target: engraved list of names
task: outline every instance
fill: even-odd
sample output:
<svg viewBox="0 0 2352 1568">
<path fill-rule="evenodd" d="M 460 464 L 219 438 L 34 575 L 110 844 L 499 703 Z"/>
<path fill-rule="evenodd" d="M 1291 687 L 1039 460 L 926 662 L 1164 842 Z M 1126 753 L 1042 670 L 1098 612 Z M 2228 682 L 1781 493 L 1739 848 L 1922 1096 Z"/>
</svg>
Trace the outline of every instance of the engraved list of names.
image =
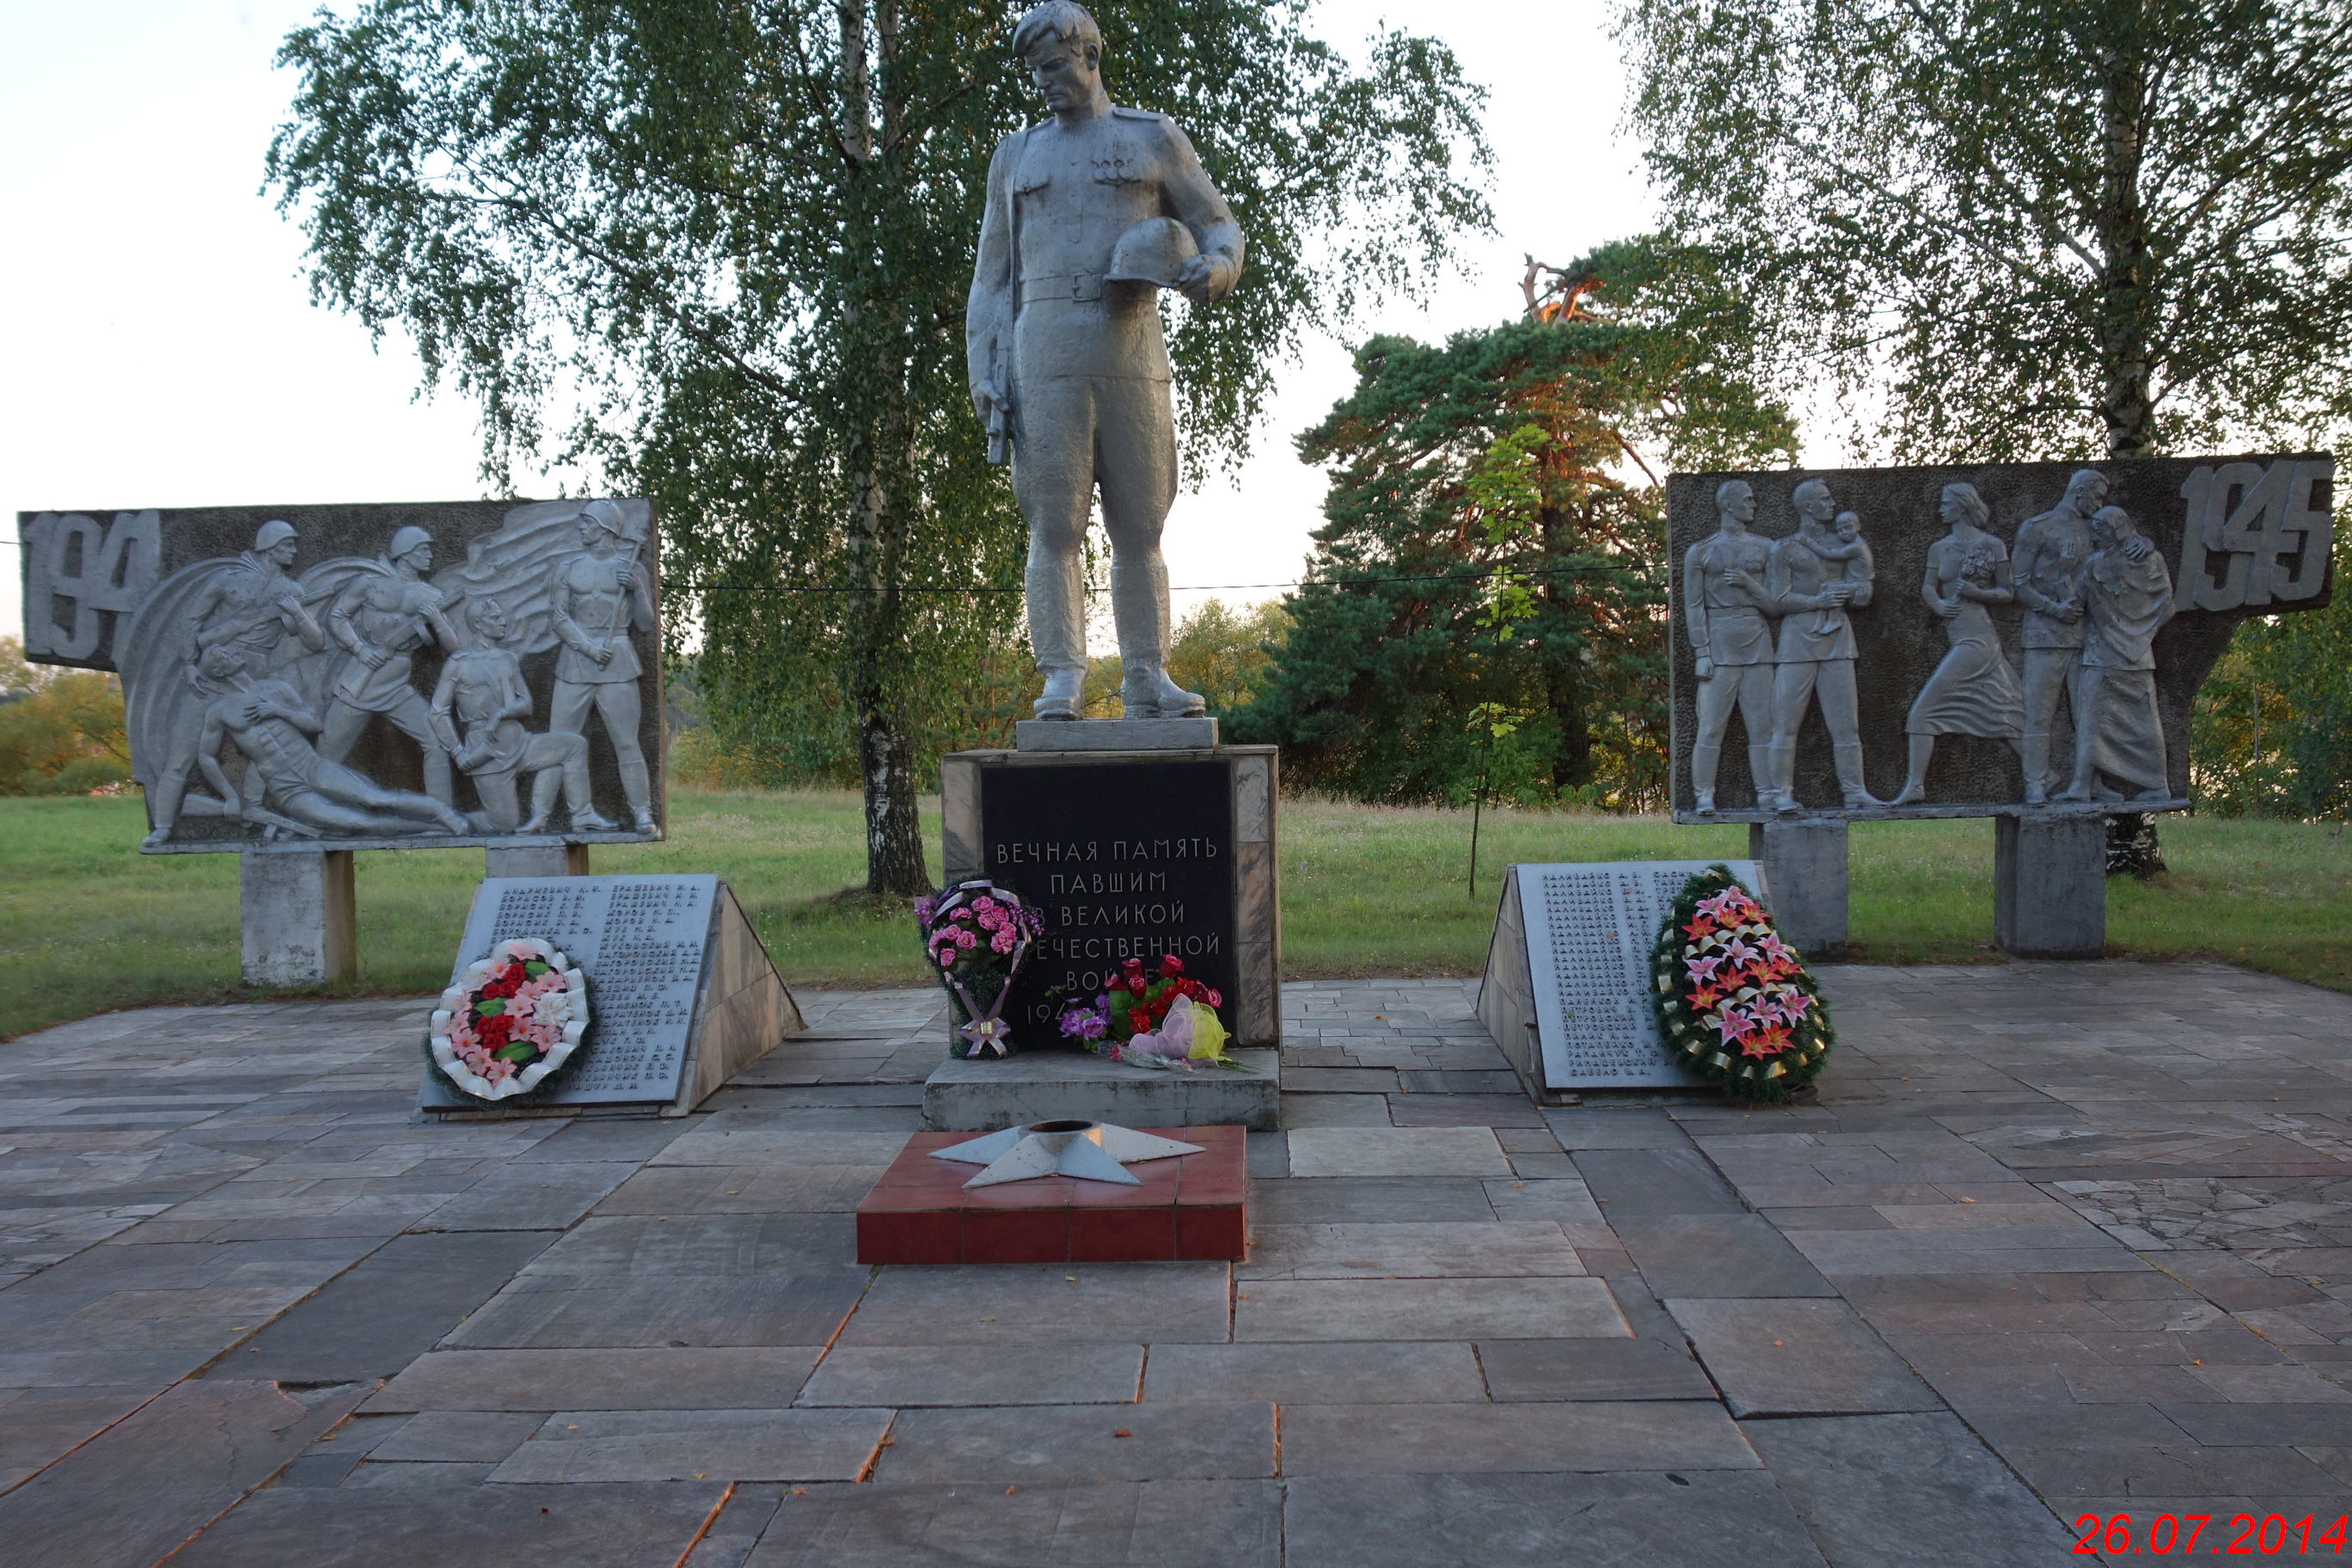
<svg viewBox="0 0 2352 1568">
<path fill-rule="evenodd" d="M 1697 1082 L 1671 1060 L 1658 1038 L 1648 998 L 1650 953 L 1667 908 L 1686 879 L 1715 863 L 1701 861 L 1641 861 L 1517 866 L 1545 1083 L 1551 1089 L 1682 1086 Z M 1760 896 L 1760 880 L 1753 861 L 1727 862 L 1740 882 Z"/>
<path fill-rule="evenodd" d="M 699 994 L 718 884 L 715 875 L 487 879 L 478 894 L 460 948 L 457 973 L 507 939 L 536 936 L 552 942 L 583 969 L 589 978 L 592 1021 L 585 1056 L 549 1098 L 562 1104 L 673 1100 L 678 1091 Z"/>
</svg>

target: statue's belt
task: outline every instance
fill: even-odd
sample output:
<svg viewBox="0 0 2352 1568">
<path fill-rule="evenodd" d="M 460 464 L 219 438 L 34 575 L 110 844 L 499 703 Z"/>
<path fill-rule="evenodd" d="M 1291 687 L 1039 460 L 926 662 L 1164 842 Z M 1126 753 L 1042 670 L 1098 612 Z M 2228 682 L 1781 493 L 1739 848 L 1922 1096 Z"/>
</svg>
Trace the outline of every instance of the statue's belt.
<svg viewBox="0 0 2352 1568">
<path fill-rule="evenodd" d="M 1021 280 L 1021 302 L 1026 304 L 1048 300 L 1065 300 L 1081 302 L 1098 300 L 1103 297 L 1105 279 L 1100 272 L 1078 272 L 1023 277 Z"/>
</svg>

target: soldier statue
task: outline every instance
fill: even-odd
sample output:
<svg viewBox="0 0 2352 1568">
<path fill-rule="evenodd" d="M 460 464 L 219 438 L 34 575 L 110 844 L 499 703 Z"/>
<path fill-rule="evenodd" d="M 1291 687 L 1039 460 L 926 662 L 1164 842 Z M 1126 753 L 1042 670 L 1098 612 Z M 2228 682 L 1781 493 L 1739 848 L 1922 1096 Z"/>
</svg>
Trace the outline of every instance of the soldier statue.
<svg viewBox="0 0 2352 1568">
<path fill-rule="evenodd" d="M 1772 626 L 1765 615 L 1770 542 L 1748 531 L 1758 508 L 1750 484 L 1734 479 L 1717 488 L 1718 531 L 1687 550 L 1683 569 L 1686 629 L 1696 658 L 1696 731 L 1689 763 L 1696 811 L 1706 815 L 1717 810 L 1714 795 L 1721 748 L 1735 707 L 1746 728 L 1750 771 L 1759 806 L 1772 805 L 1772 704 L 1775 666 Z"/>
<path fill-rule="evenodd" d="M 328 616 L 328 628 L 351 656 L 335 685 L 317 749 L 328 762 L 343 763 L 374 715 L 381 715 L 420 746 L 426 795 L 446 806 L 453 801 L 451 761 L 434 728 L 426 701 L 414 683 L 411 655 L 417 648 L 436 640 L 445 650 L 461 647 L 464 642 L 444 613 L 441 592 L 423 578 L 431 564 L 431 537 L 423 528 L 405 526 L 397 530 L 374 570 L 356 578 L 337 597 Z"/>
<path fill-rule="evenodd" d="M 599 716 L 616 761 L 624 793 L 639 832 L 654 830 L 649 770 L 640 743 L 642 667 L 630 633 L 653 627 L 656 617 L 647 576 L 637 562 L 638 544 L 628 536 L 622 509 L 609 499 L 587 501 L 577 517 L 581 551 L 562 557 L 548 574 L 552 629 L 561 645 L 551 702 L 550 731 L 584 736 L 591 709 Z"/>
<path fill-rule="evenodd" d="M 1054 118 L 1002 141 L 993 154 L 967 319 L 968 370 L 976 409 L 990 433 L 992 462 L 1011 455 L 1014 495 L 1030 531 L 1025 585 L 1033 651 L 1046 681 L 1034 710 L 1044 720 L 1079 718 L 1087 668 L 1081 550 L 1097 486 L 1111 549 L 1111 595 L 1122 667 L 1121 702 L 1129 719 L 1190 717 L 1205 710 L 1202 696 L 1180 689 L 1165 672 L 1171 620 L 1160 532 L 1178 484 L 1171 374 L 1155 289 L 1172 286 L 1202 307 L 1223 298 L 1240 278 L 1244 239 L 1225 202 L 1210 182 L 1185 134 L 1166 115 L 1112 105 L 1101 82 L 1101 34 L 1092 16 L 1071 0 L 1046 0 L 1019 18 L 1011 43 Z"/>
</svg>

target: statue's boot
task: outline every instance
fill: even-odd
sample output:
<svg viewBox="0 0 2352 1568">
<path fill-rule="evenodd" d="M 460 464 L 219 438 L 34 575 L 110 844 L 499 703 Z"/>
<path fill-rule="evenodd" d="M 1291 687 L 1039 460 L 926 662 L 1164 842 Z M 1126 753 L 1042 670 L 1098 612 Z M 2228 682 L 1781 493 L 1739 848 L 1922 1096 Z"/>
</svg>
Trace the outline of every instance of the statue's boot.
<svg viewBox="0 0 2352 1568">
<path fill-rule="evenodd" d="M 1043 693 L 1033 706 L 1037 719 L 1072 721 L 1082 717 L 1087 668 L 1081 563 L 1074 557 L 1066 561 L 1042 561 L 1033 552 L 1024 578 L 1033 652 L 1046 680 Z"/>
<path fill-rule="evenodd" d="M 2046 731 L 2026 730 L 2021 737 L 2021 759 L 2024 778 L 2023 804 L 2032 805 L 2046 804 L 2047 799 L 2051 736 Z"/>
<path fill-rule="evenodd" d="M 1870 795 L 1866 788 L 1863 768 L 1863 748 L 1859 742 L 1836 744 L 1833 749 L 1834 768 L 1841 786 L 1843 805 L 1848 809 L 1863 809 L 1878 806 L 1885 804 Z"/>
<path fill-rule="evenodd" d="M 1716 808 L 1713 793 L 1720 755 L 1720 747 L 1694 743 L 1690 754 L 1690 773 L 1695 799 L 1695 811 L 1705 814 L 1714 812 Z"/>
<path fill-rule="evenodd" d="M 1138 559 L 1114 560 L 1111 568 L 1112 599 L 1122 666 L 1121 700 L 1126 717 L 1133 719 L 1192 717 L 1205 712 L 1205 700 L 1200 694 L 1183 690 L 1169 678 L 1163 665 L 1170 635 L 1165 565 L 1156 548 Z"/>
<path fill-rule="evenodd" d="M 1792 794 L 1793 773 L 1793 749 L 1790 753 L 1790 773 L 1785 784 L 1781 773 L 1780 750 L 1769 742 L 1750 744 L 1748 749 L 1751 776 L 1755 785 L 1758 808 L 1793 812 L 1799 809 Z"/>
</svg>

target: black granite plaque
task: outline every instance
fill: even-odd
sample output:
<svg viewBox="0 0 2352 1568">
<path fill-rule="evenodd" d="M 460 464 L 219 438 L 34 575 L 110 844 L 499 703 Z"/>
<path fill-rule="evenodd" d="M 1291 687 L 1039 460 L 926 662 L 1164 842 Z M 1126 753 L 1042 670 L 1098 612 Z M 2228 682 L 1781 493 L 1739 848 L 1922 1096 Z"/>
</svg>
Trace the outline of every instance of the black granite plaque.
<svg viewBox="0 0 2352 1568">
<path fill-rule="evenodd" d="M 502 941 L 536 936 L 559 948 L 586 973 L 590 986 L 591 1021 L 582 1061 L 561 1076 L 545 1102 L 576 1104 L 667 1101 L 677 1099 L 692 1037 L 719 884 L 714 875 L 485 879 L 479 887 L 453 970 L 453 980 Z M 430 1067 L 426 1069 L 426 1106 L 472 1105 Z"/>
<path fill-rule="evenodd" d="M 1237 973 L 1232 772 L 1222 761 L 1040 765 L 983 770 L 980 780 L 982 874 L 1022 894 L 1043 916 L 1045 931 L 1006 1010 L 1023 1049 L 1063 1045 L 1053 1028 L 1058 1010 L 1045 994 L 1063 985 L 1090 1000 L 1129 957 L 1154 967 L 1164 954 L 1176 953 L 1190 973 L 1234 1000 Z"/>
</svg>

